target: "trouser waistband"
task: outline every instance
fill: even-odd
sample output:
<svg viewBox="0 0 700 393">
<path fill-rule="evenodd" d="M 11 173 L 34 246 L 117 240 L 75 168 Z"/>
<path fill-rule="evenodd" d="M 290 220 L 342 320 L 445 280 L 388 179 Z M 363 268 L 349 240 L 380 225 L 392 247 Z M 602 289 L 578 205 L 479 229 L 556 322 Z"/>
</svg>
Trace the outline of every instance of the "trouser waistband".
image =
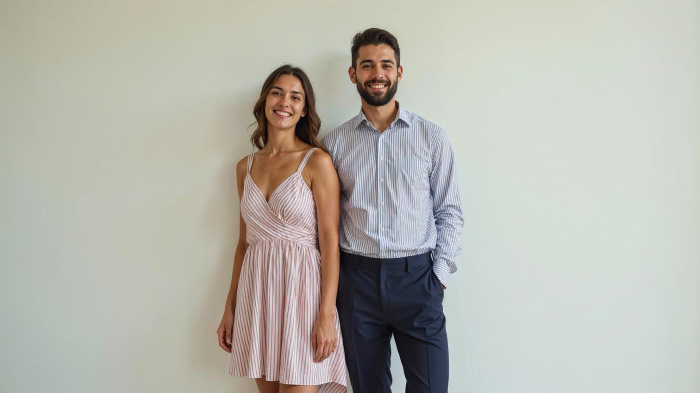
<svg viewBox="0 0 700 393">
<path fill-rule="evenodd" d="M 413 270 L 414 268 L 432 263 L 431 251 L 421 254 L 412 256 L 396 258 L 371 258 L 345 252 L 341 250 L 340 253 L 340 259 L 341 263 L 348 264 L 357 267 L 363 267 L 377 269 L 406 269 L 407 272 Z"/>
</svg>

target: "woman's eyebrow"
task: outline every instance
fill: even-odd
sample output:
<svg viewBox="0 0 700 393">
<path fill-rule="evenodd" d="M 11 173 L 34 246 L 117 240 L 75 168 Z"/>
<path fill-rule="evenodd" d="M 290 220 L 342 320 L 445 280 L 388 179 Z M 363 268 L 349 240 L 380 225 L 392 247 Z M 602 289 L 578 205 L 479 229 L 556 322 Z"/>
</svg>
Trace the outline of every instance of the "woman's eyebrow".
<svg viewBox="0 0 700 393">
<path fill-rule="evenodd" d="M 298 94 L 303 96 L 304 95 L 303 93 L 298 91 L 293 90 L 290 92 Z M 278 86 L 273 86 L 272 89 L 277 89 L 281 91 L 283 91 L 285 90 Z"/>
</svg>

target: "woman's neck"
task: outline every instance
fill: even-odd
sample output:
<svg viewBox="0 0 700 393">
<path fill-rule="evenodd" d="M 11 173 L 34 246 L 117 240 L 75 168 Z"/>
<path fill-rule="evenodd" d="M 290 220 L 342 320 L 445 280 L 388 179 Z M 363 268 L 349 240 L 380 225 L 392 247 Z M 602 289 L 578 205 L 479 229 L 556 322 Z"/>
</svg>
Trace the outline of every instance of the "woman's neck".
<svg viewBox="0 0 700 393">
<path fill-rule="evenodd" d="M 260 151 L 267 154 L 275 154 L 290 151 L 299 151 L 302 147 L 302 141 L 296 136 L 294 128 L 283 130 L 268 126 L 268 139 L 266 145 Z"/>
</svg>

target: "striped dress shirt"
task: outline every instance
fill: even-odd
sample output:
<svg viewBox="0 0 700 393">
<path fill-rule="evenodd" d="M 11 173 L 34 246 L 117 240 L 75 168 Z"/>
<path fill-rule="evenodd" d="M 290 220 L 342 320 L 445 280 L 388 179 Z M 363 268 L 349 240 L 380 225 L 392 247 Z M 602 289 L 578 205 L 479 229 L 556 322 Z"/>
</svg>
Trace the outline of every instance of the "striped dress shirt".
<svg viewBox="0 0 700 393">
<path fill-rule="evenodd" d="M 434 263 L 433 268 L 436 275 L 446 288 L 450 274 L 457 270 L 455 259 L 461 251 L 459 236 L 464 223 L 453 150 L 443 128 L 399 107 L 398 116 L 384 132 L 378 131 L 362 112 L 324 137 L 323 142 L 330 152 L 340 180 L 341 191 L 339 240 L 341 249 L 348 253 L 374 258 L 396 258 L 416 255 L 432 251 Z"/>
</svg>

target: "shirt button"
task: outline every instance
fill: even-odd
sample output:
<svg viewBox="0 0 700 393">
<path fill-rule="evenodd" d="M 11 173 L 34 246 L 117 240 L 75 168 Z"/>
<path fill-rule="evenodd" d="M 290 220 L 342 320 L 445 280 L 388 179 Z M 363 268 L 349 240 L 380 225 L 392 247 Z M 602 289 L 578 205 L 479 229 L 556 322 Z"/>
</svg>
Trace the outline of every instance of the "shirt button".
<svg viewBox="0 0 700 393">
<path fill-rule="evenodd" d="M 380 157 L 380 161 L 381 159 L 383 162 L 384 158 L 385 157 Z"/>
<path fill-rule="evenodd" d="M 384 228 L 381 228 L 381 231 L 384 231 Z"/>
<path fill-rule="evenodd" d="M 381 202 L 381 206 L 384 206 L 384 204 L 385 203 Z"/>
<path fill-rule="evenodd" d="M 381 177 L 380 182 L 384 182 L 384 178 L 382 178 Z"/>
</svg>

